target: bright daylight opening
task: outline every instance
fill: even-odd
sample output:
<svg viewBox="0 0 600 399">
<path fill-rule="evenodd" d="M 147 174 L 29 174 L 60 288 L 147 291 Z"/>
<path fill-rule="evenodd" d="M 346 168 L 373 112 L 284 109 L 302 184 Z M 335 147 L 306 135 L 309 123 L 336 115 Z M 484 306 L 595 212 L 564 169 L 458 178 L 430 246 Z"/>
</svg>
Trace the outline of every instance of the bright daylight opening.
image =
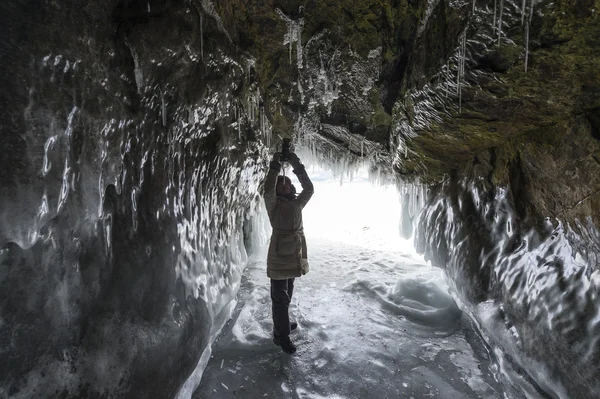
<svg viewBox="0 0 600 399">
<path fill-rule="evenodd" d="M 319 166 L 309 165 L 307 170 L 315 188 L 315 194 L 303 212 L 303 217 L 306 237 L 309 241 L 326 240 L 382 249 L 397 249 L 416 255 L 412 241 L 401 238 L 399 231 L 401 212 L 400 196 L 396 185 L 392 183 L 385 184 L 375 183 L 369 177 L 368 168 L 364 166 L 356 170 L 352 176 L 337 177 L 332 171 Z M 292 180 L 299 190 L 299 184 L 292 172 Z"/>
</svg>

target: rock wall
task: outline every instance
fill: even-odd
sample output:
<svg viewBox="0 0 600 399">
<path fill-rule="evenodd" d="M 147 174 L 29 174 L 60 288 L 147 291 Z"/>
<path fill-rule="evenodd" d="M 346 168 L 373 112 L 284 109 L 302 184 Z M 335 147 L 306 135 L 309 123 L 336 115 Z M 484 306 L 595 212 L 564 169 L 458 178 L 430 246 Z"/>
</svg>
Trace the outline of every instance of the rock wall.
<svg viewBox="0 0 600 399">
<path fill-rule="evenodd" d="M 41 2 L 18 1 L 1 4 L 2 46 L 0 61 L 2 89 L 0 180 L 0 338 L 3 360 L 0 369 L 0 397 L 23 398 L 46 397 L 173 397 L 192 370 L 211 338 L 211 330 L 235 295 L 246 257 L 242 227 L 256 205 L 259 185 L 266 168 L 266 124 L 259 125 L 258 108 L 243 101 L 245 94 L 253 91 L 243 58 L 237 54 L 208 8 L 176 1 L 127 1 Z"/>
<path fill-rule="evenodd" d="M 397 102 L 393 117 L 398 136 L 391 138 L 396 150 L 394 169 L 407 178 L 417 175 L 431 183 L 430 196 L 418 222 L 416 246 L 435 265 L 443 268 L 453 281 L 455 291 L 481 326 L 498 356 L 526 377 L 539 394 L 565 398 L 594 398 L 599 388 L 597 335 L 599 314 L 598 281 L 600 262 L 600 236 L 596 227 L 600 216 L 600 165 L 598 161 L 600 146 L 597 133 L 598 90 L 600 86 L 598 42 L 600 21 L 597 15 L 598 3 L 500 1 L 495 3 L 458 3 L 469 15 L 451 58 L 428 82 L 407 88 L 402 101 Z M 443 6 L 436 7 L 430 20 L 450 21 L 452 17 Z"/>
<path fill-rule="evenodd" d="M 431 182 L 438 182 L 447 177 L 487 178 L 493 185 L 508 187 L 518 199 L 519 215 L 523 218 L 530 212 L 534 217 L 545 216 L 571 221 L 591 216 L 596 222 L 600 215 L 600 174 L 598 128 L 600 77 L 597 71 L 600 64 L 599 47 L 600 21 L 596 11 L 599 3 L 543 2 L 525 2 L 525 10 L 519 2 L 501 1 L 494 10 L 491 3 L 475 3 L 463 30 L 464 46 L 460 37 L 455 50 L 445 66 L 424 85 L 407 89 L 404 99 L 397 104 L 396 120 L 398 155 L 395 161 L 398 172 L 407 176 L 422 174 Z M 431 16 L 448 22 L 453 17 L 439 5 Z M 421 52 L 431 54 L 425 43 Z M 464 3 L 462 8 L 471 8 L 471 4 Z M 434 51 L 431 57 L 442 55 Z"/>
</svg>

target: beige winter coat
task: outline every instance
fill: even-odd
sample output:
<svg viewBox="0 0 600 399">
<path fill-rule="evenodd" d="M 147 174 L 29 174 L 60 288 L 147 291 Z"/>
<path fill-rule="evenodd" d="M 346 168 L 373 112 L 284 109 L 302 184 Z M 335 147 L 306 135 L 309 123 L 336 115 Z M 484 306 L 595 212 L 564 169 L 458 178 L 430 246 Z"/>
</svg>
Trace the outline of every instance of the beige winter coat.
<svg viewBox="0 0 600 399">
<path fill-rule="evenodd" d="M 314 193 L 313 185 L 301 163 L 294 165 L 294 172 L 297 176 L 303 189 L 296 199 L 290 200 L 276 195 L 276 183 L 279 172 L 278 163 L 272 163 L 265 184 L 265 204 L 273 231 L 270 242 L 267 259 L 267 274 L 270 279 L 280 280 L 298 277 L 308 272 L 307 250 L 306 241 L 303 230 L 302 210 Z"/>
</svg>

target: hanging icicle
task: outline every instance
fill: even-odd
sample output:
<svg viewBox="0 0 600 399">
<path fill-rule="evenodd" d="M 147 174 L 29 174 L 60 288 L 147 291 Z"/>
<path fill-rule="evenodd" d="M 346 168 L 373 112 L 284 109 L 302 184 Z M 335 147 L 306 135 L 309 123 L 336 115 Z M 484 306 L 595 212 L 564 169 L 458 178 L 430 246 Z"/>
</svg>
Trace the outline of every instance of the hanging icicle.
<svg viewBox="0 0 600 399">
<path fill-rule="evenodd" d="M 255 121 L 255 98 L 253 92 L 251 95 L 251 106 L 250 110 L 251 114 L 251 121 L 253 125 Z"/>
<path fill-rule="evenodd" d="M 460 46 L 459 49 L 458 59 L 457 66 L 457 80 L 456 87 L 457 93 L 456 93 L 459 97 L 459 102 L 460 104 L 461 75 L 461 52 L 462 46 Z"/>
<path fill-rule="evenodd" d="M 293 22 L 290 20 L 288 23 L 289 44 L 289 62 L 291 66 L 292 56 L 292 52 L 293 32 Z"/>
<path fill-rule="evenodd" d="M 529 42 L 529 22 L 525 27 L 525 53 L 524 68 L 526 73 L 528 69 L 528 56 L 529 50 L 528 52 Z"/>
<path fill-rule="evenodd" d="M 289 60 L 290 66 L 292 63 L 292 52 L 293 43 L 296 42 L 297 66 L 298 70 L 303 68 L 303 59 L 302 36 L 302 31 L 304 23 L 304 19 L 302 17 L 296 20 L 293 20 L 284 13 L 281 9 L 277 8 L 275 11 L 279 16 L 287 25 L 287 33 L 284 37 L 283 41 L 283 45 L 288 45 Z M 303 7 L 301 5 L 299 9 L 299 14 L 302 14 Z"/>
<path fill-rule="evenodd" d="M 493 20 L 492 33 L 495 29 L 495 25 L 497 21 L 497 0 L 494 0 L 494 9 Z"/>
<path fill-rule="evenodd" d="M 298 70 L 303 68 L 302 58 L 303 60 L 302 47 L 302 43 L 301 39 L 302 35 L 303 20 L 301 19 L 296 25 L 296 36 L 297 41 L 296 45 L 297 49 L 297 66 Z"/>
<path fill-rule="evenodd" d="M 524 63 L 525 71 L 526 73 L 528 69 L 529 43 L 529 39 L 530 27 L 533 16 L 533 12 L 535 0 L 531 0 L 530 3 L 529 15 L 528 18 L 527 23 L 525 27 L 525 59 Z"/>
<path fill-rule="evenodd" d="M 237 127 L 238 133 L 238 138 L 241 143 L 241 119 L 240 115 L 241 113 L 239 109 L 238 111 L 238 107 L 236 104 L 235 108 L 236 114 Z"/>
<path fill-rule="evenodd" d="M 461 36 L 460 50 L 459 48 L 458 73 L 457 86 L 459 101 L 459 113 L 462 112 L 462 86 L 464 79 L 464 72 L 466 53 L 466 29 Z"/>
<path fill-rule="evenodd" d="M 260 125 L 261 133 L 264 138 L 266 131 L 265 125 L 266 127 L 265 118 L 264 107 L 261 107 L 260 110 Z"/>
<path fill-rule="evenodd" d="M 498 21 L 498 30 L 497 35 L 498 33 L 498 38 L 497 43 L 498 47 L 500 46 L 502 30 L 502 21 L 504 4 L 504 0 L 500 0 L 499 20 Z"/>
<path fill-rule="evenodd" d="M 250 94 L 248 94 L 247 101 L 247 112 L 246 110 L 247 119 L 250 123 L 250 115 L 251 105 Z"/>
<path fill-rule="evenodd" d="M 450 71 L 449 62 L 448 62 L 445 67 L 446 71 L 446 76 L 445 93 L 445 97 L 447 98 L 449 94 L 450 78 L 449 80 Z"/>
<path fill-rule="evenodd" d="M 203 40 L 203 15 L 204 14 L 200 13 L 200 28 L 201 54 L 201 59 L 203 59 L 203 49 L 204 45 Z"/>
<path fill-rule="evenodd" d="M 162 91 L 161 94 L 161 106 L 162 120 L 162 124 L 165 128 L 167 125 L 167 105 L 166 103 L 164 91 Z"/>
</svg>

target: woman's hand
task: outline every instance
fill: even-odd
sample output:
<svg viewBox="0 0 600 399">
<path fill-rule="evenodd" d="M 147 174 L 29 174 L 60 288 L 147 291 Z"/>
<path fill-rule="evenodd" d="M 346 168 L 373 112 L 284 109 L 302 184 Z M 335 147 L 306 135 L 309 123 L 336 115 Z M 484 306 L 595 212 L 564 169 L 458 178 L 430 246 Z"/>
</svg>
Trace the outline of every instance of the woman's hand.
<svg viewBox="0 0 600 399">
<path fill-rule="evenodd" d="M 298 157 L 294 152 L 290 152 L 288 159 L 289 163 L 296 168 L 296 167 L 300 165 L 300 161 Z"/>
</svg>

